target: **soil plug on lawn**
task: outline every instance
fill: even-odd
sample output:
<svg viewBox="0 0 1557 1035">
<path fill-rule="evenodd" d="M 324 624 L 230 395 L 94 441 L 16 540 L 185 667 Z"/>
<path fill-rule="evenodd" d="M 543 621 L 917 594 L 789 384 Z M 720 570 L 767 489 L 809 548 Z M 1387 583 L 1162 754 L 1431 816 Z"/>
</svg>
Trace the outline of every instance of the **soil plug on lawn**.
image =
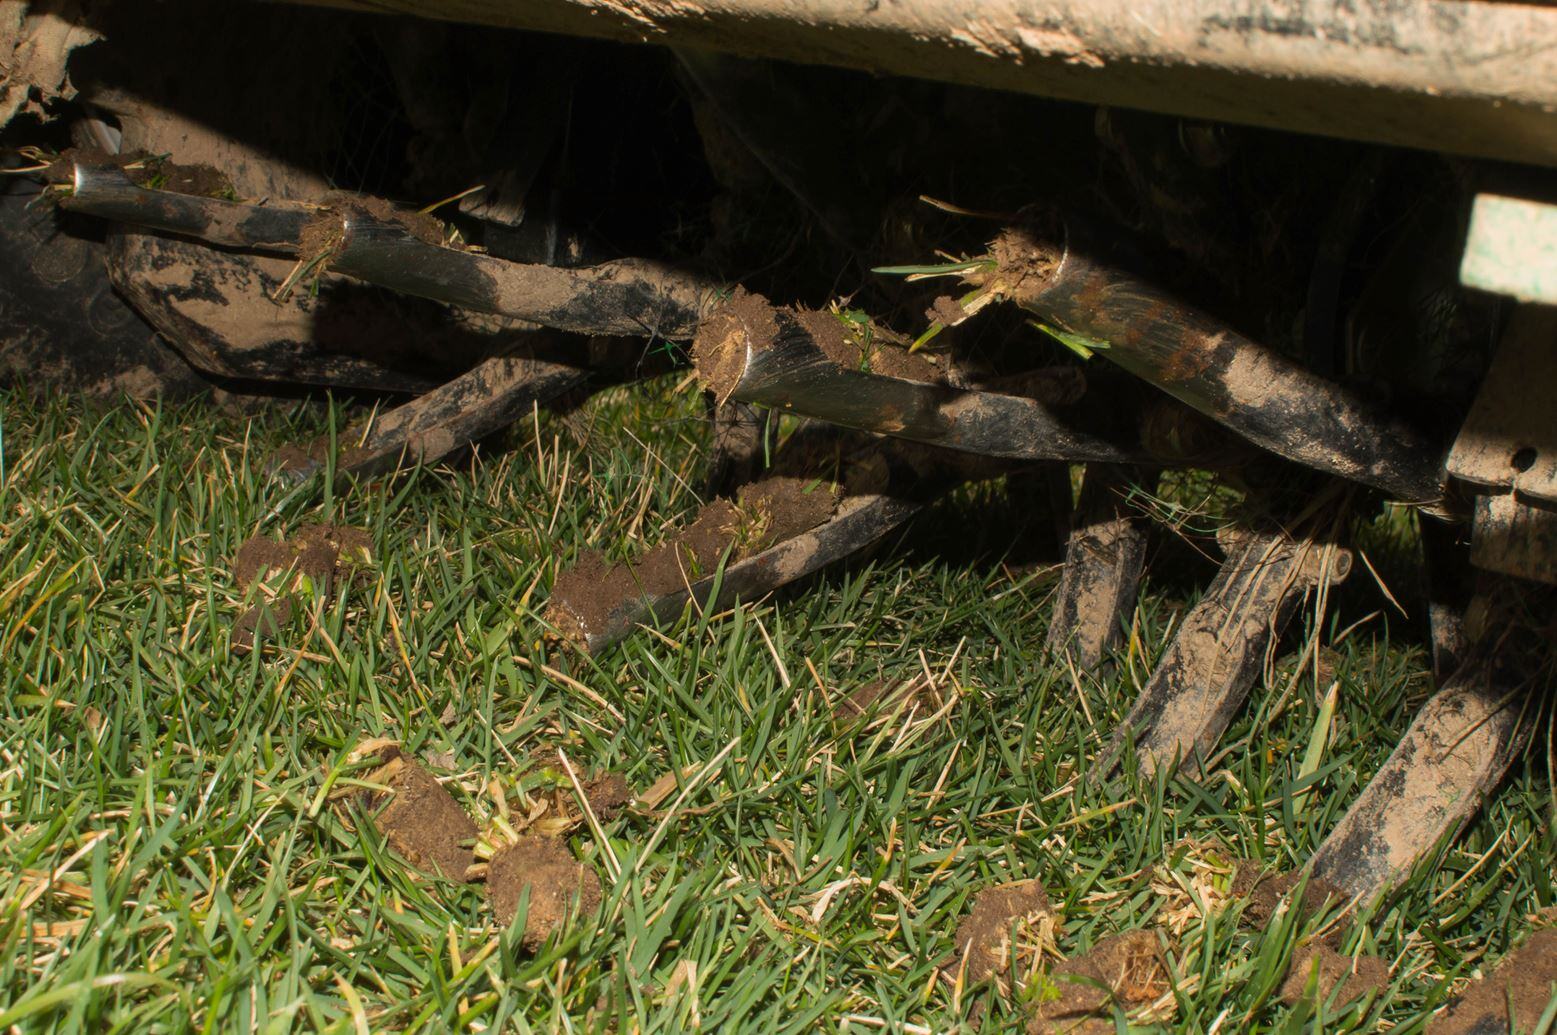
<svg viewBox="0 0 1557 1035">
<path fill-rule="evenodd" d="M 383 785 L 384 790 L 368 794 L 369 805 L 376 809 L 372 820 L 392 849 L 418 869 L 457 882 L 465 882 L 467 870 L 475 863 L 472 847 L 478 833 L 476 826 L 447 789 L 420 764 L 398 754 L 367 777 L 367 782 Z"/>
<path fill-rule="evenodd" d="M 275 540 L 261 536 L 252 537 L 241 545 L 233 564 L 235 581 L 251 596 L 257 592 L 261 599 L 247 610 L 234 625 L 231 640 L 234 653 L 245 654 L 259 641 L 276 637 L 290 619 L 299 599 L 330 599 L 338 580 L 359 577 L 373 561 L 372 541 L 364 530 L 336 525 L 304 525 L 291 540 Z"/>
<path fill-rule="evenodd" d="M 522 941 L 525 948 L 533 951 L 539 948 L 552 933 L 562 928 L 570 915 L 588 915 L 598 909 L 602 899 L 601 885 L 595 873 L 575 860 L 564 842 L 555 838 L 531 835 L 523 837 L 496 852 L 489 863 L 487 875 L 487 893 L 495 918 L 504 925 L 514 923 L 521 899 L 528 893 Z"/>
<path fill-rule="evenodd" d="M 1100 940 L 1088 953 L 1059 962 L 1035 978 L 1039 985 L 1033 1008 L 1034 1016 L 1027 1029 L 1030 1035 L 1059 1035 L 1065 1033 L 1108 1035 L 1116 1030 L 1112 1016 L 1115 1008 L 1134 1015 L 1166 1000 L 1168 1010 L 1173 1006 L 1171 980 L 1156 933 L 1146 930 L 1134 930 Z"/>
</svg>

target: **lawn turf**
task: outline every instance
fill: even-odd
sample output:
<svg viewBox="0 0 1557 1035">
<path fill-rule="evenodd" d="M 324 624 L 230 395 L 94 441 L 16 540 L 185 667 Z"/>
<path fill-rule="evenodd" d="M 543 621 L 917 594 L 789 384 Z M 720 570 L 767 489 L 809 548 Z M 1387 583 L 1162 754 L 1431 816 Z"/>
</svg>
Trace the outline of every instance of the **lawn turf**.
<svg viewBox="0 0 1557 1035">
<path fill-rule="evenodd" d="M 995 882 L 1037 877 L 1065 914 L 1056 949 L 1071 953 L 1112 932 L 1147 926 L 1167 945 L 1177 989 L 1159 1015 L 1166 1031 L 1308 1031 L 1322 1006 L 1283 1006 L 1276 994 L 1293 947 L 1325 918 L 1242 928 L 1224 895 L 1229 861 L 1245 856 L 1285 870 L 1304 861 L 1375 769 L 1432 687 L 1411 622 L 1354 578 L 1355 613 L 1298 619 L 1282 650 L 1294 652 L 1317 627 L 1340 688 L 1336 717 L 1317 770 L 1298 777 L 1326 686 L 1280 662 L 1230 729 L 1210 779 L 1089 782 L 1087 761 L 1123 713 L 1187 603 L 1184 584 L 1151 579 L 1119 665 L 1104 679 L 1053 662 L 1042 651 L 1055 569 L 1005 563 L 1002 533 L 1014 523 L 995 487 L 967 489 L 874 552 L 759 605 L 643 631 L 591 661 L 548 654 L 541 612 L 556 570 L 589 545 L 623 558 L 694 511 L 707 441 L 695 393 L 670 381 L 607 391 L 567 419 L 540 414 L 470 459 L 351 489 L 277 488 L 263 473 L 268 453 L 344 420 L 314 404 L 277 407 L 249 420 L 199 405 L 106 406 L 0 393 L 0 1031 L 454 1030 L 995 1031 L 1021 1027 L 1023 1001 L 937 977 L 973 893 Z M 675 771 L 682 780 L 662 804 L 608 822 L 609 853 L 581 826 L 570 843 L 605 884 L 605 904 L 533 955 L 492 921 L 479 886 L 420 880 L 382 843 L 348 792 L 367 774 L 352 749 L 383 736 L 428 759 L 481 827 L 506 808 L 510 827 L 558 781 L 559 749 L 577 770 L 614 769 L 640 789 Z M 1389 960 L 1392 982 L 1380 995 L 1322 1016 L 1324 1031 L 1416 1030 L 1451 990 L 1549 916 L 1557 899 L 1550 744 L 1540 743 L 1441 860 L 1387 899 L 1345 942 Z M 239 657 L 229 651 L 229 626 L 245 607 L 229 563 L 243 539 L 321 521 L 362 526 L 376 545 L 370 577 L 303 608 L 276 648 Z M 918 693 L 882 699 L 861 717 L 834 714 L 838 699 L 877 676 L 918 680 Z"/>
</svg>

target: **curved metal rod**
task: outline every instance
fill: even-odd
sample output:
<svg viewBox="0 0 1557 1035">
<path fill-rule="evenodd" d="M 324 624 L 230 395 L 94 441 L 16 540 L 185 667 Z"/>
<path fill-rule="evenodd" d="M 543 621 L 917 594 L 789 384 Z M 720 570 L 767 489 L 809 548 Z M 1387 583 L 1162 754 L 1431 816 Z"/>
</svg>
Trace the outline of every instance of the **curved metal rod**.
<svg viewBox="0 0 1557 1035">
<path fill-rule="evenodd" d="M 61 208 L 118 222 L 160 230 L 219 245 L 288 256 L 296 255 L 303 230 L 318 214 L 315 209 L 289 205 L 254 205 L 137 187 L 120 167 L 77 162 L 74 168 L 74 192 L 60 201 Z"/>
<path fill-rule="evenodd" d="M 705 311 L 715 304 L 720 285 L 667 265 L 641 259 L 624 259 L 579 269 L 514 263 L 421 240 L 402 221 L 381 216 L 346 197 L 325 208 L 254 205 L 145 189 L 134 185 L 121 169 L 77 164 L 74 194 L 60 202 L 68 210 L 195 238 L 212 244 L 314 259 L 300 254 L 305 231 L 322 220 L 338 220 L 327 268 L 333 272 L 409 294 L 477 311 L 512 317 L 555 329 L 591 334 L 684 338 L 693 335 Z"/>
<path fill-rule="evenodd" d="M 1043 225 L 1008 231 L 991 248 L 1003 265 L 992 274 L 1015 303 L 1072 333 L 1107 344 L 1100 354 L 1267 450 L 1308 467 L 1378 488 L 1403 501 L 1430 502 L 1442 495 L 1444 449 L 1403 420 L 1176 299 L 1153 284 L 1101 258 L 1103 249 L 1081 223 L 1050 216 Z"/>
<path fill-rule="evenodd" d="M 756 296 L 746 294 L 740 306 L 730 305 L 712 314 L 696 337 L 693 360 L 705 384 L 721 402 L 732 398 L 793 412 L 841 426 L 984 456 L 1024 460 L 1098 461 L 1124 463 L 1145 459 L 1139 448 L 1084 429 L 1066 415 L 1034 399 L 914 381 L 846 368 L 825 353 L 808 324 L 793 310 L 772 307 Z M 752 316 L 752 305 L 765 307 Z"/>
</svg>

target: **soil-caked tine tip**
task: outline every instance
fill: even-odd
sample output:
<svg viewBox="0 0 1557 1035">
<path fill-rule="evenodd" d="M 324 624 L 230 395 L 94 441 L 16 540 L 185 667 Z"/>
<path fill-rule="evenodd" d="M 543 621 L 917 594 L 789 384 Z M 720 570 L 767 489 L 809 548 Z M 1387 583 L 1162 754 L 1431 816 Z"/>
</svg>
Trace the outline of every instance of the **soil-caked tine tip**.
<svg viewBox="0 0 1557 1035">
<path fill-rule="evenodd" d="M 738 388 L 745 373 L 748 354 L 769 344 L 776 338 L 778 331 L 774 307 L 762 296 L 737 288 L 728 300 L 712 312 L 701 324 L 694 338 L 692 352 L 693 364 L 704 387 L 713 393 L 718 404 L 725 404 Z"/>
</svg>

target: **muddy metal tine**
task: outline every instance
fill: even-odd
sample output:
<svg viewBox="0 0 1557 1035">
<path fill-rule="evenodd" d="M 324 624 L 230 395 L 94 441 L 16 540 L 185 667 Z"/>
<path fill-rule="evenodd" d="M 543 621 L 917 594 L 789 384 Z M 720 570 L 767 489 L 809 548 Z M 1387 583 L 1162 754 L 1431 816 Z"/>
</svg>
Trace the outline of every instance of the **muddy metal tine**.
<svg viewBox="0 0 1557 1035">
<path fill-rule="evenodd" d="M 692 336 L 704 312 L 716 303 L 720 285 L 661 263 L 627 258 L 590 267 L 570 268 L 515 263 L 421 240 L 396 220 L 382 218 L 346 197 L 325 208 L 276 205 L 255 205 L 146 189 L 134 185 L 121 169 L 77 163 L 74 192 L 60 202 L 68 210 L 191 237 L 214 244 L 311 259 L 299 254 L 305 231 L 320 220 L 337 220 L 332 237 L 337 241 L 327 255 L 327 270 L 398 291 L 476 311 L 513 317 L 555 329 L 598 334 L 683 338 Z"/>
<path fill-rule="evenodd" d="M 1350 571 L 1351 553 L 1340 546 L 1295 539 L 1284 532 L 1244 534 L 1229 544 L 1225 561 L 1205 596 L 1190 612 L 1104 754 L 1100 773 L 1113 769 L 1128 744 L 1133 743 L 1143 771 L 1150 773 L 1163 766 L 1202 766 L 1255 682 L 1268 648 L 1281 633 L 1305 593 L 1323 580 L 1338 582 Z"/>
<path fill-rule="evenodd" d="M 704 493 L 711 497 L 730 495 L 739 486 L 758 478 L 768 442 L 771 412 L 741 402 L 729 401 L 722 404 L 708 399 L 708 414 L 713 433 L 713 443 Z"/>
<path fill-rule="evenodd" d="M 296 205 L 254 205 L 138 187 L 118 166 L 79 162 L 75 163 L 73 192 L 59 202 L 62 208 L 126 224 L 151 228 L 216 244 L 279 255 L 293 255 L 304 230 L 317 213 L 314 209 Z"/>
<path fill-rule="evenodd" d="M 692 599 L 704 608 L 722 609 L 739 600 L 751 601 L 862 550 L 914 516 L 925 505 L 922 501 L 883 494 L 865 494 L 843 500 L 831 520 L 727 567 L 721 576 L 708 576 L 662 596 L 629 598 L 613 609 L 604 624 L 584 631 L 581 644 L 588 653 L 595 654 L 622 640 L 640 625 L 674 620 Z"/>
<path fill-rule="evenodd" d="M 1050 651 L 1067 652 L 1081 670 L 1095 669 L 1120 638 L 1134 608 L 1145 559 L 1147 540 L 1145 524 L 1125 499 L 1130 487 L 1143 477 L 1141 469 L 1109 464 L 1087 464 L 1082 488 L 1066 547 L 1064 564 L 1046 641 Z"/>
<path fill-rule="evenodd" d="M 1424 513 L 1418 513 L 1418 519 L 1427 587 L 1427 615 L 1433 675 L 1439 685 L 1458 669 L 1468 650 L 1464 617 L 1475 592 L 1476 575 L 1463 539 L 1468 539 L 1468 529 Z"/>
<path fill-rule="evenodd" d="M 1258 446 L 1310 468 L 1379 488 L 1398 499 L 1422 502 L 1441 497 L 1445 450 L 1405 421 L 1245 336 L 1105 257 L 1102 238 L 1079 221 L 1050 214 L 1003 235 L 990 248 L 999 265 L 993 272 L 970 274 L 969 280 L 986 284 L 1058 328 L 1101 345 L 1098 354 L 1217 421 Z"/>
<path fill-rule="evenodd" d="M 1143 456 L 1135 443 L 1115 441 L 1080 426 L 1080 413 L 1065 414 L 1032 398 L 908 380 L 842 366 L 827 355 L 804 315 L 746 294 L 745 307 L 760 307 L 757 320 L 729 305 L 711 314 L 695 340 L 693 360 L 705 384 L 721 402 L 731 399 L 764 405 L 850 428 L 990 457 L 1033 460 L 1130 462 Z"/>
<path fill-rule="evenodd" d="M 674 620 L 690 600 L 702 608 L 722 609 L 739 600 L 754 601 L 779 588 L 866 549 L 960 483 L 1007 473 L 1010 465 L 909 444 L 871 438 L 809 421 L 791 436 L 767 476 L 749 484 L 757 487 L 770 475 L 808 481 L 835 462 L 846 493 L 828 520 L 781 540 L 747 558 L 727 564 L 722 573 L 683 583 L 665 592 L 628 594 L 602 614 L 597 606 L 575 602 L 554 589 L 548 612 L 566 640 L 594 654 L 620 641 L 641 625 Z"/>
<path fill-rule="evenodd" d="M 1497 637 L 1488 636 L 1422 708 L 1395 749 L 1322 844 L 1311 861 L 1313 875 L 1368 903 L 1461 829 L 1529 743 L 1536 722 L 1529 706 L 1535 701 L 1533 671 Z M 1504 590 L 1520 593 L 1507 579 Z"/>
<path fill-rule="evenodd" d="M 457 449 L 510 425 L 537 404 L 547 402 L 585 381 L 592 374 L 589 366 L 552 360 L 527 352 L 489 358 L 464 374 L 415 399 L 377 416 L 360 442 L 344 444 L 334 469 L 337 477 L 366 476 L 424 463 L 433 463 Z M 301 481 L 323 469 L 322 459 L 301 458 L 282 460 L 276 473 L 287 481 Z"/>
</svg>

